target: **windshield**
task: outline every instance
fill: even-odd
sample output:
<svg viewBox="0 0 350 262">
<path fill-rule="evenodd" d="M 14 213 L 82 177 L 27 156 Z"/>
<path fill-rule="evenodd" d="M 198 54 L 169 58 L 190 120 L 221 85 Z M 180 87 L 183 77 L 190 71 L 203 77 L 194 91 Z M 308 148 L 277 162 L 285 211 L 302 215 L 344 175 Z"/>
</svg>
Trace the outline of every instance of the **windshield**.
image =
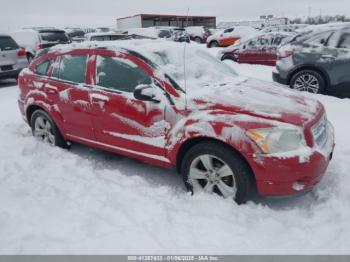
<svg viewBox="0 0 350 262">
<path fill-rule="evenodd" d="M 176 45 L 177 48 L 173 48 L 165 50 L 161 50 L 153 51 L 153 62 L 161 67 L 164 72 L 172 77 L 176 81 L 179 86 L 184 87 L 185 78 L 186 76 L 187 86 L 204 86 L 209 84 L 219 84 L 229 82 L 237 76 L 236 72 L 227 65 L 203 50 L 187 45 L 185 51 L 183 45 Z"/>
<path fill-rule="evenodd" d="M 84 37 L 85 34 L 84 31 L 82 31 L 76 30 L 78 31 L 74 31 L 68 32 L 68 36 L 71 37 Z"/>
<path fill-rule="evenodd" d="M 69 42 L 69 40 L 67 36 L 64 32 L 60 31 L 44 31 L 40 32 L 41 39 L 44 41 L 51 42 L 56 42 L 65 43 Z"/>
</svg>

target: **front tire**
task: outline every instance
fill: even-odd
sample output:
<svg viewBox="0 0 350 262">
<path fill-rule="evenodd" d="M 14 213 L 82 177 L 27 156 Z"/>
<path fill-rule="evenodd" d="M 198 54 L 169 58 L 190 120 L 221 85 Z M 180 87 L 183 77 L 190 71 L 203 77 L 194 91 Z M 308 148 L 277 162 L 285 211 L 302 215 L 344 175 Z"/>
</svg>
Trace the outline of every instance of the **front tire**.
<svg viewBox="0 0 350 262">
<path fill-rule="evenodd" d="M 215 193 L 225 198 L 230 198 L 239 204 L 244 203 L 247 199 L 252 187 L 251 178 L 251 172 L 246 163 L 242 160 L 240 156 L 227 146 L 214 142 L 203 142 L 194 146 L 186 153 L 182 162 L 181 171 L 186 188 L 193 193 L 200 192 Z"/>
<path fill-rule="evenodd" d="M 42 141 L 51 145 L 56 146 L 63 148 L 67 148 L 68 146 L 66 142 L 60 132 L 58 128 L 51 118 L 45 111 L 41 110 L 36 110 L 32 115 L 30 120 L 32 132 L 35 137 Z"/>
<path fill-rule="evenodd" d="M 326 86 L 326 82 L 322 75 L 317 72 L 313 70 L 302 70 L 294 75 L 291 79 L 290 84 L 290 88 L 300 91 L 304 91 L 316 94 L 323 94 L 325 91 Z"/>
</svg>

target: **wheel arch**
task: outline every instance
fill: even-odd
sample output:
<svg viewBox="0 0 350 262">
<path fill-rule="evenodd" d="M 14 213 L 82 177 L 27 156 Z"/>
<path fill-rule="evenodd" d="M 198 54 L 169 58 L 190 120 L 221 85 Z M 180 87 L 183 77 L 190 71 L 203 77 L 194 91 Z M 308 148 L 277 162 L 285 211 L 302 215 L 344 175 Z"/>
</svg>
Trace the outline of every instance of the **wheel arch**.
<svg viewBox="0 0 350 262">
<path fill-rule="evenodd" d="M 290 85 L 291 80 L 295 74 L 296 74 L 304 70 L 311 70 L 316 72 L 320 74 L 324 79 L 326 83 L 326 88 L 327 90 L 330 85 L 330 78 L 328 74 L 325 70 L 320 67 L 313 65 L 309 64 L 307 65 L 303 65 L 298 67 L 294 69 L 288 74 L 287 81 L 287 85 Z"/>
<path fill-rule="evenodd" d="M 30 126 L 31 124 L 31 118 L 34 112 L 38 110 L 42 110 L 43 111 L 50 116 L 52 120 L 55 124 L 60 132 L 62 136 L 65 136 L 65 129 L 63 125 L 63 120 L 61 115 L 57 112 L 53 110 L 50 110 L 44 106 L 37 104 L 32 104 L 27 107 L 25 112 L 27 120 Z"/>
<path fill-rule="evenodd" d="M 212 142 L 217 143 L 227 148 L 235 153 L 242 161 L 247 167 L 250 171 L 250 175 L 251 174 L 249 178 L 252 183 L 254 189 L 256 189 L 256 178 L 254 172 L 245 156 L 238 150 L 233 146 L 224 142 L 224 141 L 215 138 L 207 137 L 196 137 L 187 140 L 181 144 L 181 145 L 177 151 L 176 158 L 176 169 L 179 174 L 181 172 L 181 168 L 182 162 L 185 156 L 189 149 L 198 144 L 204 142 Z"/>
<path fill-rule="evenodd" d="M 220 45 L 220 44 L 218 40 L 214 39 L 212 40 L 208 43 L 208 47 L 211 47 L 212 43 L 215 43 L 216 42 L 219 47 Z"/>
</svg>

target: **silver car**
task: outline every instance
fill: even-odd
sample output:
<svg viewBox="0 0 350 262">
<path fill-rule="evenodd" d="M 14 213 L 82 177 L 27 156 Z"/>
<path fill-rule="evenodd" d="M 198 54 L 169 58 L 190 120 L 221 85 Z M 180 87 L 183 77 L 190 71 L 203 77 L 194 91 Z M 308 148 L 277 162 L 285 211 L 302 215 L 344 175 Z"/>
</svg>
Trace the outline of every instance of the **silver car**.
<svg viewBox="0 0 350 262">
<path fill-rule="evenodd" d="M 17 78 L 20 71 L 24 68 L 28 66 L 28 63 L 25 50 L 19 47 L 17 43 L 8 35 L 4 34 L 0 34 L 0 79 L 9 78 Z"/>
</svg>

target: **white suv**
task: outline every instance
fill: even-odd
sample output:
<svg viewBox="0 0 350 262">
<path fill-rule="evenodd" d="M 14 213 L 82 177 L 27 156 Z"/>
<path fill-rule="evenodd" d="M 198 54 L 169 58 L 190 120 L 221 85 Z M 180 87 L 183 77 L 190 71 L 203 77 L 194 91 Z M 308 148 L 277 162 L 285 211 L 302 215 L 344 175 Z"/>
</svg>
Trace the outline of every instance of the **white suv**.
<svg viewBox="0 0 350 262">
<path fill-rule="evenodd" d="M 0 79 L 9 78 L 17 78 L 20 71 L 24 68 L 28 66 L 28 63 L 25 50 L 20 48 L 16 42 L 10 36 L 6 34 L 0 34 Z"/>
<path fill-rule="evenodd" d="M 37 51 L 47 48 L 51 47 L 58 44 L 66 44 L 71 42 L 68 36 L 65 31 L 53 28 L 31 28 L 29 29 L 25 29 L 11 33 L 12 36 L 21 47 L 25 48 L 27 58 L 30 63 L 35 56 Z"/>
</svg>

